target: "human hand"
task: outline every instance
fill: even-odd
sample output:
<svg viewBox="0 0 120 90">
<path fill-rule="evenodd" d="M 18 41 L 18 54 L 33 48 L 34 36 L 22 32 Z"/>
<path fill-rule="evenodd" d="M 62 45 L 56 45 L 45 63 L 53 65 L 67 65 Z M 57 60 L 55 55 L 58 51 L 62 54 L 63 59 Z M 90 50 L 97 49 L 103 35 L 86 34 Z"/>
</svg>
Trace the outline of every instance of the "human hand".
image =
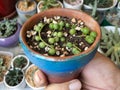
<svg viewBox="0 0 120 90">
<path fill-rule="evenodd" d="M 47 86 L 45 90 L 81 90 L 80 88 L 82 87 L 82 88 L 82 90 L 110 90 L 120 90 L 120 71 L 110 60 L 110 59 L 97 52 L 95 56 L 91 62 L 86 65 L 80 74 L 80 78 L 79 79 L 81 80 L 76 79 L 68 82 L 57 84 L 51 84 Z M 39 80 L 37 79 L 37 83 L 39 83 L 46 77 L 41 77 L 40 73 L 43 73 L 40 70 L 35 73 L 35 76 L 39 78 Z M 82 82 L 82 86 L 81 87 L 81 83 L 79 82 L 81 81 Z M 35 81 L 36 83 L 36 80 L 34 80 Z"/>
</svg>

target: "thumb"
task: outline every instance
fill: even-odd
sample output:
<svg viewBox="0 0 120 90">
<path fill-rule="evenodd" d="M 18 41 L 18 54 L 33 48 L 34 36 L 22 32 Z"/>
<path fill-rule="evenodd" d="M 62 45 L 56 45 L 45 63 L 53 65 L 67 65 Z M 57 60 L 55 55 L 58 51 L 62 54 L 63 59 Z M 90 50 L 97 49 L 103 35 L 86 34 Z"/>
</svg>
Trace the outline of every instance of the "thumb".
<svg viewBox="0 0 120 90">
<path fill-rule="evenodd" d="M 45 90 L 80 90 L 81 88 L 81 82 L 79 80 L 75 79 L 73 80 L 68 82 L 57 84 L 51 84 L 47 86 Z"/>
</svg>

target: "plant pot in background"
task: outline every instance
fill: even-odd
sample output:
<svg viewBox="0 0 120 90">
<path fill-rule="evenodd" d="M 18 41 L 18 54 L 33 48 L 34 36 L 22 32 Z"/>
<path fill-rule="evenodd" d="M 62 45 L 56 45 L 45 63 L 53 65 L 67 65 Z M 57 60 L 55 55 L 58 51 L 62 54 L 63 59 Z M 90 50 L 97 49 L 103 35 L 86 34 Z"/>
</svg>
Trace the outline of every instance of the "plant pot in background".
<svg viewBox="0 0 120 90">
<path fill-rule="evenodd" d="M 36 71 L 36 70 L 40 69 L 38 67 L 33 64 L 31 64 L 27 69 L 25 72 L 25 79 L 26 83 L 31 89 L 36 90 L 44 90 L 47 84 L 47 82 L 42 83 L 42 85 L 45 85 L 43 86 L 36 86 L 33 80 L 34 80 L 34 74 Z"/>
<path fill-rule="evenodd" d="M 12 68 L 8 71 L 7 71 L 4 77 L 4 83 L 6 87 L 7 88 L 13 90 L 19 90 L 24 89 L 26 85 L 25 80 L 24 73 L 21 69 L 17 68 Z"/>
<path fill-rule="evenodd" d="M 99 25 L 98 24 L 95 20 L 88 15 L 81 11 L 68 9 L 57 8 L 55 9 L 50 9 L 35 15 L 28 20 L 23 26 L 20 33 L 20 42 L 23 49 L 25 53 L 31 61 L 31 62 L 37 66 L 47 75 L 48 79 L 51 83 L 56 82 L 63 82 L 68 81 L 72 79 L 77 78 L 81 70 L 81 68 L 85 66 L 94 56 L 97 50 L 97 48 L 99 44 L 101 34 Z M 61 16 L 71 18 L 81 19 L 85 24 L 89 28 L 97 33 L 97 36 L 94 43 L 85 51 L 82 52 L 76 55 L 62 57 L 46 56 L 39 53 L 34 50 L 33 50 L 29 47 L 27 43 L 26 36 L 27 30 L 31 30 L 35 24 L 36 25 L 43 17 L 53 17 L 55 16 Z"/>
<path fill-rule="evenodd" d="M 18 0 L 0 0 L 0 19 L 1 21 L 4 17 L 8 17 L 9 18 L 15 15 L 16 12 L 15 5 L 17 1 Z"/>
<path fill-rule="evenodd" d="M 49 0 L 47 1 L 40 1 L 37 5 L 37 13 L 42 12 L 40 11 L 44 11 L 48 9 L 55 8 L 63 8 L 63 4 L 59 1 L 58 0 L 53 2 L 52 0 L 51 1 Z M 44 2 L 45 5 L 43 5 Z"/>
<path fill-rule="evenodd" d="M 82 7 L 84 0 L 73 0 L 75 1 L 71 0 L 63 0 L 63 4 L 65 8 L 76 9 L 76 10 L 80 10 Z"/>
<path fill-rule="evenodd" d="M 4 76 L 7 71 L 10 67 L 10 64 L 13 57 L 13 53 L 5 51 L 0 51 L 0 64 L 1 62 L 0 69 L 0 88 L 4 88 L 5 87 L 3 82 Z M 1 60 L 2 57 L 2 62 Z"/>
<path fill-rule="evenodd" d="M 0 35 L 0 46 L 5 47 L 11 47 L 17 45 L 19 41 L 19 34 L 21 27 L 22 26 L 18 23 L 17 22 L 15 19 L 13 20 L 4 20 L 4 21 L 0 23 L 1 33 L 4 31 L 7 33 L 5 35 L 5 33 Z M 3 28 L 4 26 L 4 30 Z"/>
<path fill-rule="evenodd" d="M 115 7 L 118 1 L 119 0 L 113 0 L 113 4 L 111 6 L 107 7 L 103 6 L 106 8 L 100 7 L 99 8 L 98 6 L 97 11 L 101 11 L 101 12 L 109 10 Z M 92 6 L 85 4 L 84 3 L 84 8 L 90 10 L 93 8 Z M 94 1 L 95 1 L 96 0 L 94 0 Z M 85 2 L 85 1 L 84 0 L 84 2 Z M 98 2 L 98 4 L 99 4 L 99 3 Z"/>
<path fill-rule="evenodd" d="M 26 70 L 30 63 L 30 62 L 26 55 L 20 55 L 20 54 L 16 56 L 12 59 L 11 64 L 11 66 L 14 67 L 22 69 L 23 71 Z"/>
<path fill-rule="evenodd" d="M 33 0 L 31 0 L 29 1 L 27 6 L 26 7 L 24 2 L 26 1 L 22 0 L 21 0 L 17 2 L 16 5 L 16 9 L 21 23 L 22 24 L 32 16 L 37 12 L 37 5 L 35 1 Z"/>
<path fill-rule="evenodd" d="M 84 9 L 82 10 L 91 16 L 101 25 L 105 18 L 105 14 L 107 14 L 105 12 L 97 11 L 96 10 L 95 16 L 92 16 L 93 10 L 87 9 L 82 8 Z"/>
</svg>

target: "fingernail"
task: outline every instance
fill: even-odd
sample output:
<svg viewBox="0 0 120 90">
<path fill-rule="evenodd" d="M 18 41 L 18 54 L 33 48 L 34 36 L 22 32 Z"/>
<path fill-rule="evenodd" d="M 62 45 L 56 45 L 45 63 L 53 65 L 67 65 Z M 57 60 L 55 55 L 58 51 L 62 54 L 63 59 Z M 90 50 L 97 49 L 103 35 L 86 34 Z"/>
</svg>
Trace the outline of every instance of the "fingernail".
<svg viewBox="0 0 120 90">
<path fill-rule="evenodd" d="M 69 89 L 70 90 L 80 90 L 81 88 L 81 84 L 79 80 L 72 80 L 71 82 L 70 80 Z"/>
</svg>

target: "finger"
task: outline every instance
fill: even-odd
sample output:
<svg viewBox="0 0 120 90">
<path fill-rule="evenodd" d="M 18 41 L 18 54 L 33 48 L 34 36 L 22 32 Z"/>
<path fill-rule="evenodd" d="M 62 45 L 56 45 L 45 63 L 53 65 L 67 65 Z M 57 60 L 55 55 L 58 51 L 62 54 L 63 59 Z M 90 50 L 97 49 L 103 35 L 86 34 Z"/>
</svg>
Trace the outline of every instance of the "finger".
<svg viewBox="0 0 120 90">
<path fill-rule="evenodd" d="M 36 86 L 37 87 L 46 86 L 48 84 L 46 76 L 45 76 L 41 70 L 37 70 L 34 74 L 33 78 L 34 82 L 34 83 Z"/>
<path fill-rule="evenodd" d="M 51 84 L 47 86 L 45 90 L 80 90 L 81 88 L 81 82 L 78 80 L 76 79 L 68 82 L 57 84 Z"/>
</svg>

